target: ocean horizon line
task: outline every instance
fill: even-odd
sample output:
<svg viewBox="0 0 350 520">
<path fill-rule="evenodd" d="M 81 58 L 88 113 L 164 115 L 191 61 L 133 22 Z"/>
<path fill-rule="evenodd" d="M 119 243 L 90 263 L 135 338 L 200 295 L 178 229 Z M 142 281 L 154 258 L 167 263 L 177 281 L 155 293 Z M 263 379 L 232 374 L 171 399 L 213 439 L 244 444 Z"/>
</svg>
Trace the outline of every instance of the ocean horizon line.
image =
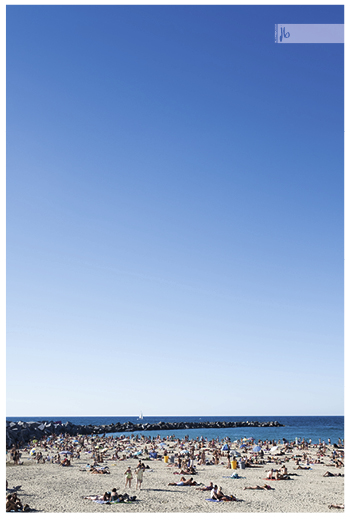
<svg viewBox="0 0 350 520">
<path fill-rule="evenodd" d="M 179 417 L 196 417 L 200 418 L 207 417 L 345 417 L 345 413 L 341 414 L 283 414 L 277 415 L 279 414 L 260 415 L 256 414 L 250 415 L 144 415 L 143 418 L 150 417 L 150 418 Z M 109 417 L 113 418 L 114 417 L 123 418 L 138 417 L 138 414 L 122 415 L 99 415 L 95 414 L 89 415 L 80 415 L 52 414 L 48 415 L 40 414 L 36 415 L 22 414 L 18 414 L 16 415 L 6 415 L 6 418 L 29 417 L 33 418 L 42 417 L 70 417 L 74 418 L 83 417 Z"/>
</svg>

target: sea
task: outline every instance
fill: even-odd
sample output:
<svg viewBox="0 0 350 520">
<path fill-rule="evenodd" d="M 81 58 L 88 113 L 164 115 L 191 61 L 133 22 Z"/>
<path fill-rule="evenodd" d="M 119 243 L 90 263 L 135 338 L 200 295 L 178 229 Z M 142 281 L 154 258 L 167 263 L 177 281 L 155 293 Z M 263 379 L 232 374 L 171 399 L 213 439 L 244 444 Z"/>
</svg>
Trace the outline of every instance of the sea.
<svg viewBox="0 0 350 520">
<path fill-rule="evenodd" d="M 173 435 L 177 438 L 183 439 L 186 435 L 191 439 L 202 438 L 209 440 L 215 439 L 220 440 L 228 439 L 232 442 L 239 439 L 252 437 L 256 440 L 280 440 L 284 439 L 291 441 L 297 439 L 304 439 L 313 443 L 331 440 L 331 443 L 338 443 L 339 439 L 344 440 L 344 416 L 211 416 L 144 416 L 142 420 L 134 416 L 66 416 L 46 416 L 44 417 L 7 417 L 7 421 L 60 421 L 64 424 L 68 421 L 77 425 L 106 425 L 119 422 L 124 423 L 129 421 L 135 424 L 140 424 L 140 432 L 152 438 L 156 438 L 159 434 L 162 439 Z M 155 430 L 143 432 L 141 428 L 141 424 L 156 424 L 160 422 L 186 422 L 247 421 L 257 421 L 262 422 L 277 421 L 285 427 L 249 427 L 227 428 L 206 428 L 175 430 Z M 138 431 L 133 432 L 117 433 L 110 434 L 115 437 L 136 435 Z"/>
</svg>

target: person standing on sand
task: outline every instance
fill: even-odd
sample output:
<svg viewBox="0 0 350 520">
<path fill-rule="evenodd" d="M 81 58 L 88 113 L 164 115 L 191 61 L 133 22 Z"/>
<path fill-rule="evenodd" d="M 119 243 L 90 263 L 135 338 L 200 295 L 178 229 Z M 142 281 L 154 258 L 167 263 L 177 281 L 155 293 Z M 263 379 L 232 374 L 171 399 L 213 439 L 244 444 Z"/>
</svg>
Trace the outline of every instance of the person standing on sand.
<svg viewBox="0 0 350 520">
<path fill-rule="evenodd" d="M 125 486 L 126 489 L 128 484 L 129 484 L 129 488 L 131 488 L 131 482 L 133 478 L 131 470 L 131 466 L 130 468 L 129 466 L 124 474 L 126 475 Z"/>
<path fill-rule="evenodd" d="M 135 472 L 137 475 L 136 486 L 136 490 L 139 488 L 141 491 L 141 487 L 143 480 L 143 475 L 145 468 L 144 464 L 140 462 L 135 471 Z"/>
</svg>

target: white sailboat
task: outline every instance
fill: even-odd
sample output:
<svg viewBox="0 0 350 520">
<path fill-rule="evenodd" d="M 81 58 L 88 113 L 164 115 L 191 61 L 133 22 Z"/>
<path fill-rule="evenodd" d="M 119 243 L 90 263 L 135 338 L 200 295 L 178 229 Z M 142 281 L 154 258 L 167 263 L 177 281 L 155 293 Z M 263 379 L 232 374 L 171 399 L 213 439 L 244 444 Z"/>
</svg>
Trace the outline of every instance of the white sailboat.
<svg viewBox="0 0 350 520">
<path fill-rule="evenodd" d="M 143 420 L 143 414 L 141 410 L 139 417 L 139 420 Z"/>
</svg>

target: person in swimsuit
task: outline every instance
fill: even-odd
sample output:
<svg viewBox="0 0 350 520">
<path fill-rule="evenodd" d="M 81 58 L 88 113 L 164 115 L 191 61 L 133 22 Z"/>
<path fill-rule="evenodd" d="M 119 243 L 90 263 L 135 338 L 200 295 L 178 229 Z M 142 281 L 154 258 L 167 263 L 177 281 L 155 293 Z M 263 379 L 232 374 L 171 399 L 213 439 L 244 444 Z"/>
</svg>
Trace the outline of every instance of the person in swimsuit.
<svg viewBox="0 0 350 520">
<path fill-rule="evenodd" d="M 215 500 L 219 500 L 219 499 L 217 495 L 218 490 L 218 486 L 216 485 L 215 484 L 211 491 L 210 497 Z"/>
<path fill-rule="evenodd" d="M 198 488 L 199 490 L 204 491 L 210 491 L 212 490 L 214 486 L 212 482 L 209 482 L 211 483 L 207 486 L 200 488 Z"/>
<path fill-rule="evenodd" d="M 219 487 L 217 494 L 218 499 L 224 501 L 235 501 L 238 499 L 232 495 L 227 495 L 223 494 L 222 489 L 223 488 Z"/>
<path fill-rule="evenodd" d="M 266 478 L 268 479 L 272 479 L 274 478 L 273 473 L 273 469 L 272 469 L 267 473 Z"/>
<path fill-rule="evenodd" d="M 126 475 L 125 485 L 125 489 L 129 483 L 129 488 L 131 488 L 131 482 L 133 478 L 131 470 L 131 466 L 130 468 L 129 466 L 124 474 Z"/>
<path fill-rule="evenodd" d="M 274 489 L 270 486 L 266 484 L 265 483 L 262 487 L 258 485 L 254 486 L 247 486 L 243 488 L 244 490 L 248 489 L 259 490 L 270 490 Z"/>
<path fill-rule="evenodd" d="M 335 474 L 332 473 L 328 471 L 324 474 L 323 473 L 323 477 L 340 477 L 345 475 L 339 474 L 341 473 Z"/>
<path fill-rule="evenodd" d="M 290 476 L 288 475 L 284 475 L 280 474 L 278 470 L 275 473 L 274 479 L 277 480 L 290 480 Z"/>
<path fill-rule="evenodd" d="M 192 476 L 189 480 L 187 480 L 183 477 L 181 477 L 180 482 L 174 483 L 170 483 L 167 485 L 176 486 L 187 486 L 198 485 L 197 482 L 193 481 L 193 480 Z"/>
</svg>

